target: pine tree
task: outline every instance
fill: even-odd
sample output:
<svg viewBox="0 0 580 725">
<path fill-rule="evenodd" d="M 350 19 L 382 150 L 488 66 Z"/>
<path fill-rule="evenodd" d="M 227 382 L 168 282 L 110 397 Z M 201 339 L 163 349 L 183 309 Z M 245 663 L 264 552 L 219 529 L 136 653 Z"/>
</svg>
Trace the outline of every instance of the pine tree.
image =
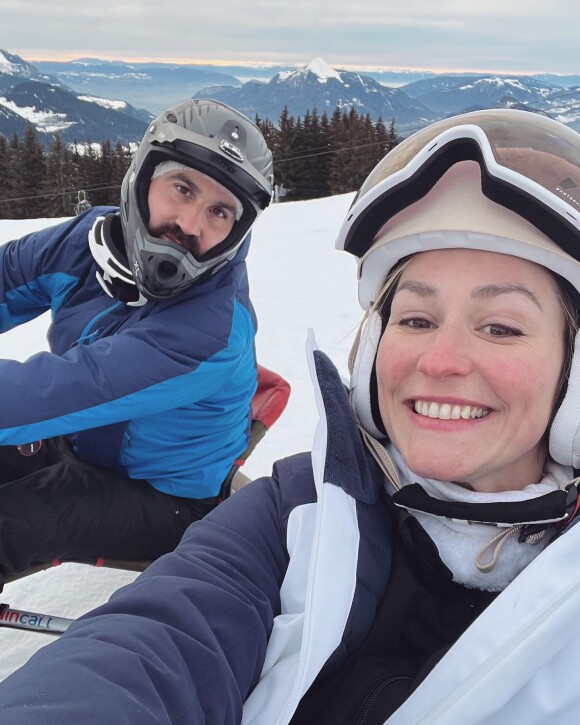
<svg viewBox="0 0 580 725">
<path fill-rule="evenodd" d="M 35 129 L 31 126 L 26 126 L 22 142 L 15 133 L 8 144 L 8 151 L 10 162 L 10 170 L 8 176 L 9 184 L 7 217 L 16 219 L 41 217 L 45 215 L 45 199 L 42 193 L 44 181 L 45 169 L 43 148 L 38 139 Z"/>
<path fill-rule="evenodd" d="M 305 157 L 303 171 L 304 175 L 303 184 L 303 191 L 301 198 L 306 199 L 323 197 L 328 194 L 328 170 L 329 166 L 328 143 L 329 136 L 327 116 L 322 119 L 319 116 L 316 106 L 311 113 L 307 112 L 304 121 L 304 140 L 301 146 Z"/>
<path fill-rule="evenodd" d="M 360 120 L 360 147 L 358 150 L 359 168 L 353 179 L 356 188 L 360 187 L 370 172 L 376 164 L 376 143 L 375 128 L 368 112 L 364 118 Z"/>
<path fill-rule="evenodd" d="M 110 141 L 106 140 L 101 142 L 101 150 L 97 160 L 98 178 L 98 184 L 100 188 L 93 196 L 95 205 L 108 205 L 113 191 L 113 183 L 114 153 L 112 145 Z M 115 198 L 118 200 L 119 193 L 115 189 Z"/>
<path fill-rule="evenodd" d="M 131 163 L 132 157 L 130 150 L 117 141 L 114 151 L 112 163 L 111 188 L 108 197 L 108 204 L 116 206 L 119 205 L 120 195 L 122 183 Z"/>
<path fill-rule="evenodd" d="M 9 197 L 11 192 L 10 173 L 10 157 L 7 140 L 0 134 L 0 218 L 9 218 Z"/>
<path fill-rule="evenodd" d="M 272 122 L 268 119 L 261 119 L 256 113 L 255 122 L 263 136 L 267 145 L 273 153 L 277 142 L 277 137 L 278 133 L 276 128 Z"/>
<path fill-rule="evenodd" d="M 77 148 L 77 156 L 79 167 L 79 191 L 86 191 L 86 197 L 92 206 L 98 205 L 99 201 L 102 183 L 100 183 L 101 175 L 101 170 L 99 167 L 99 155 L 95 149 L 95 145 L 90 141 Z"/>
<path fill-rule="evenodd" d="M 331 128 L 335 143 L 336 151 L 330 166 L 329 183 L 329 189 L 332 194 L 340 194 L 352 191 L 358 187 L 356 182 L 360 168 L 359 158 L 360 148 L 364 143 L 364 138 L 361 121 L 356 111 L 353 107 L 348 114 L 336 108 L 331 121 Z"/>
<path fill-rule="evenodd" d="M 292 160 L 292 156 L 295 155 L 297 133 L 296 122 L 293 116 L 289 114 L 287 106 L 285 106 L 280 116 L 279 123 L 279 131 L 277 135 L 277 141 L 273 150 L 275 160 L 274 171 L 276 184 L 287 192 L 290 199 L 296 183 L 295 173 L 296 165 Z"/>
<path fill-rule="evenodd" d="M 20 153 L 21 147 L 18 135 L 15 132 L 11 137 L 7 145 L 8 171 L 6 179 L 6 191 L 2 208 L 2 214 L 3 218 L 14 219 L 19 219 L 23 218 L 23 205 L 20 197 L 24 195 L 19 176 L 20 170 Z"/>
<path fill-rule="evenodd" d="M 73 154 L 62 141 L 60 135 L 56 133 L 48 154 L 46 158 L 46 173 L 44 187 L 46 195 L 46 204 L 45 211 L 47 216 L 54 217 L 69 216 L 73 214 L 76 201 L 76 170 L 73 160 Z"/>
<path fill-rule="evenodd" d="M 395 120 L 396 119 L 392 118 L 387 132 L 387 147 L 386 151 L 389 151 L 396 147 L 400 141 L 400 139 L 396 133 L 395 128 Z"/>
<path fill-rule="evenodd" d="M 38 139 L 37 132 L 31 125 L 26 126 L 20 151 L 20 171 L 23 196 L 23 206 L 24 218 L 28 219 L 41 217 L 45 216 L 46 199 L 43 194 L 45 173 L 45 163 L 43 147 Z"/>
<path fill-rule="evenodd" d="M 375 142 L 375 163 L 378 163 L 386 154 L 389 149 L 389 142 L 387 129 L 380 115 L 375 124 L 374 132 Z"/>
</svg>

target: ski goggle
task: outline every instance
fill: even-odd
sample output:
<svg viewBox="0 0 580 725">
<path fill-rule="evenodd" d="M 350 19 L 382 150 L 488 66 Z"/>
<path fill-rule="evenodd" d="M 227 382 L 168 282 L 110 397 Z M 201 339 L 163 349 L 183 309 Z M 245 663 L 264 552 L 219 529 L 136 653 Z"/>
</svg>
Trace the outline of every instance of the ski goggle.
<svg viewBox="0 0 580 725">
<path fill-rule="evenodd" d="M 489 199 L 521 215 L 577 260 L 580 256 L 580 135 L 557 121 L 530 112 L 504 109 L 469 113 L 438 122 L 414 134 L 395 147 L 373 170 L 360 189 L 339 232 L 335 248 L 347 251 L 360 258 L 369 250 L 378 232 L 390 218 L 423 197 L 452 165 L 461 161 L 472 160 L 479 162 L 482 173 L 482 191 Z"/>
</svg>

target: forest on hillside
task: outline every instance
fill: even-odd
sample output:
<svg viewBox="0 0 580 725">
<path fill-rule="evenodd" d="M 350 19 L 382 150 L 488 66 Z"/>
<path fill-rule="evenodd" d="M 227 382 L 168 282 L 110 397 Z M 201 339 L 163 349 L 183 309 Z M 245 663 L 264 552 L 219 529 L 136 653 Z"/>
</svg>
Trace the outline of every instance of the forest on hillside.
<svg viewBox="0 0 580 725">
<path fill-rule="evenodd" d="M 17 219 L 70 216 L 88 206 L 118 205 L 121 183 L 132 158 L 131 150 L 118 143 L 114 146 L 107 140 L 97 143 L 65 145 L 57 133 L 49 144 L 29 125 L 21 138 L 15 134 L 9 139 L 0 136 L 0 218 Z M 276 192 L 275 201 L 313 199 L 356 190 L 373 167 L 398 141 L 393 120 L 387 127 L 380 118 L 374 123 L 368 115 L 360 115 L 355 109 L 343 110 L 337 107 L 330 117 L 325 113 L 319 114 L 316 108 L 296 118 L 283 109 L 277 125 L 266 119 L 255 118 L 273 152 Z"/>
</svg>

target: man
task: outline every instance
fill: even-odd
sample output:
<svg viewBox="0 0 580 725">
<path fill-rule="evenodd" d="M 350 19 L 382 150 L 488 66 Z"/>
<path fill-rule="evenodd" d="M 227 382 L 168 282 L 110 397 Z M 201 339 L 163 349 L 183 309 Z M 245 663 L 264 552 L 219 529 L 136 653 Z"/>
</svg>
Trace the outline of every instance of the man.
<svg viewBox="0 0 580 725">
<path fill-rule="evenodd" d="M 220 102 L 189 99 L 169 109 L 150 124 L 122 184 L 120 208 L 95 208 L 72 220 L 12 242 L 0 248 L 0 331 L 4 331 L 51 309 L 52 321 L 48 334 L 50 352 L 35 355 L 23 363 L 0 359 L 0 575 L 6 578 L 55 559 L 93 560 L 97 558 L 152 559 L 173 548 L 189 524 L 216 506 L 222 481 L 248 441 L 251 398 L 256 388 L 255 317 L 249 299 L 245 260 L 251 226 L 272 197 L 272 157 L 258 128 L 244 116 Z"/>
</svg>

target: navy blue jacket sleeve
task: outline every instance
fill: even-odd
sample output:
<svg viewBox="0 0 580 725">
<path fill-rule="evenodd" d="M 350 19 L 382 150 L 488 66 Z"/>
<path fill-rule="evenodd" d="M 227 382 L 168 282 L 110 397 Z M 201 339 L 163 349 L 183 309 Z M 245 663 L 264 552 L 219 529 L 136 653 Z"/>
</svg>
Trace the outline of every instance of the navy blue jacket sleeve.
<svg viewBox="0 0 580 725">
<path fill-rule="evenodd" d="M 40 651 L 22 668 L 0 684 L 0 711 L 3 721 L 33 725 L 128 723 L 143 725 L 222 723 L 230 725 L 241 720 L 242 704 L 260 676 L 273 620 L 280 608 L 279 590 L 289 561 L 285 541 L 285 519 L 277 477 L 255 481 L 188 529 L 176 551 L 159 559 L 132 584 L 120 590 L 104 605 L 72 625 L 66 634 Z"/>
<path fill-rule="evenodd" d="M 111 208 L 101 207 L 66 222 L 51 226 L 0 246 L 0 332 L 4 332 L 31 319 L 48 310 L 56 312 L 72 289 L 78 284 L 80 270 L 85 266 L 88 255 L 88 243 L 81 246 L 68 243 L 71 235 L 80 235 L 85 241 L 97 211 L 108 212 Z"/>
</svg>

